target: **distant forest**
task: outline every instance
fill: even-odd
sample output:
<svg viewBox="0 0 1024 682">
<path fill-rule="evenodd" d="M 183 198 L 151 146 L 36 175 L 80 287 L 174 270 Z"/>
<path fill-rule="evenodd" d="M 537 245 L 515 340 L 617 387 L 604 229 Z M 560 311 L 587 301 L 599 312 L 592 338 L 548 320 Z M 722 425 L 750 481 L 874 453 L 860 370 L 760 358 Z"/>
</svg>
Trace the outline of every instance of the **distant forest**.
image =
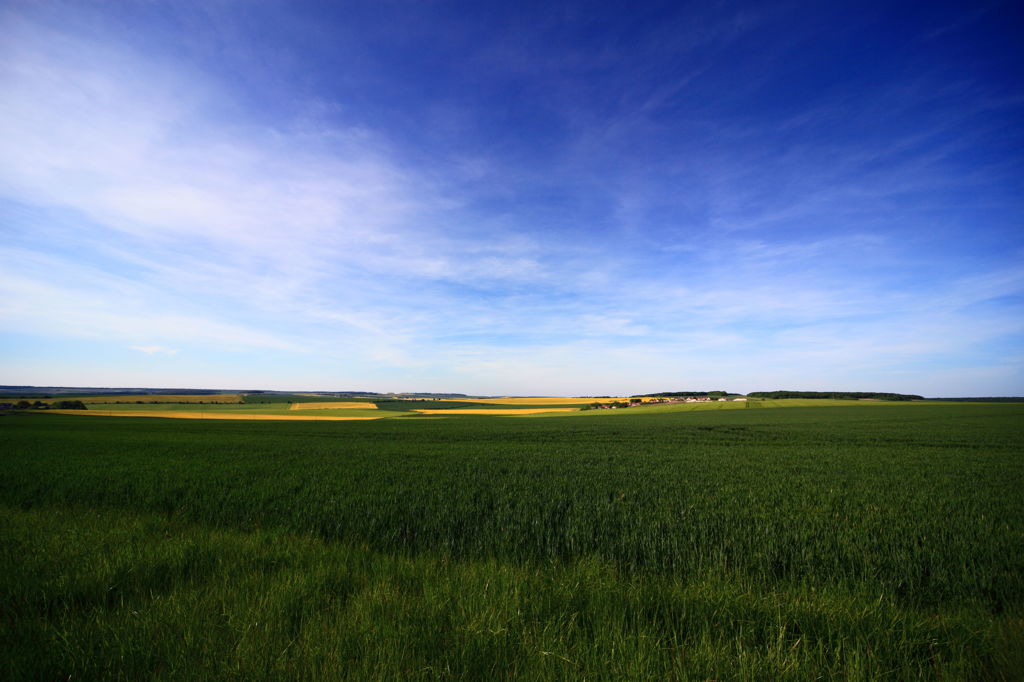
<svg viewBox="0 0 1024 682">
<path fill-rule="evenodd" d="M 779 399 L 790 398 L 831 399 L 846 400 L 869 399 L 893 401 L 900 401 L 923 400 L 922 396 L 918 395 L 889 393 L 867 392 L 827 392 L 805 391 L 773 391 L 769 392 L 754 392 L 747 394 L 749 397 Z"/>
</svg>

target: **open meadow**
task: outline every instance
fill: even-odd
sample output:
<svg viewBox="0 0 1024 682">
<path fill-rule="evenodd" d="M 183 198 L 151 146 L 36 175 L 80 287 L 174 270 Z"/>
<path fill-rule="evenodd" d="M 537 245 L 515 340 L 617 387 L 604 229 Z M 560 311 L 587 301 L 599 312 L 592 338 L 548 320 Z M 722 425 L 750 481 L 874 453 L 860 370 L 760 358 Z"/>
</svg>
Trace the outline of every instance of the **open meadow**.
<svg viewBox="0 0 1024 682">
<path fill-rule="evenodd" d="M 0 679 L 522 679 L 1019 680 L 1024 660 L 1024 406 L 1017 404 L 854 404 L 828 406 L 780 400 L 551 413 L 518 418 L 466 414 L 440 418 L 387 404 L 338 408 L 337 412 L 395 416 L 365 421 L 325 421 L 107 418 L 24 412 L 0 418 Z M 204 408 L 272 417 L 334 413 L 329 407 L 250 402 Z M 496 410 L 542 408 L 538 403 L 495 403 Z M 130 406 L 155 413 L 168 408 L 155 404 Z"/>
</svg>

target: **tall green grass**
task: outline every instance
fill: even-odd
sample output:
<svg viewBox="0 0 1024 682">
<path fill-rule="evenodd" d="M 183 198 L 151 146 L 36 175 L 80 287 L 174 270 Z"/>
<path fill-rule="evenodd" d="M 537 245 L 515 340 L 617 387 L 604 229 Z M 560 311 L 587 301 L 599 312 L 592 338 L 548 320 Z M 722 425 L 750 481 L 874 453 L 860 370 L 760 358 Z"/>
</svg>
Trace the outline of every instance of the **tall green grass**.
<svg viewBox="0 0 1024 682">
<path fill-rule="evenodd" d="M 605 418 L 504 420 L 485 417 L 338 423 L 192 422 L 27 415 L 0 419 L 4 652 L 12 678 L 336 678 L 749 679 L 879 678 L 1013 679 L 1024 634 L 1024 469 L 1020 405 L 908 405 L 610 415 Z"/>
</svg>

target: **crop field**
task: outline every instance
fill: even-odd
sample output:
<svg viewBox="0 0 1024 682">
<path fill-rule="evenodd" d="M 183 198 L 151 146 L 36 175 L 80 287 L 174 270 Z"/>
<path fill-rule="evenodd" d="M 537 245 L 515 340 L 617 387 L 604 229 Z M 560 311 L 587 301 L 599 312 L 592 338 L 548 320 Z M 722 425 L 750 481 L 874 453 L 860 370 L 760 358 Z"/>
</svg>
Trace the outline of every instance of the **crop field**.
<svg viewBox="0 0 1024 682">
<path fill-rule="evenodd" d="M 79 416 L 155 418 L 203 420 L 209 419 L 222 420 L 275 420 L 280 421 L 295 420 L 299 421 L 348 420 L 366 420 L 380 418 L 376 415 L 357 414 L 348 411 L 343 415 L 307 414 L 285 413 L 264 413 L 253 411 L 218 411 L 160 410 L 95 410 L 89 411 L 56 409 L 50 413 Z"/>
<path fill-rule="evenodd" d="M 316 403 L 321 402 L 345 403 L 350 402 L 365 402 L 369 399 L 362 397 L 345 397 L 311 394 L 248 393 L 242 395 L 242 401 L 248 404 Z"/>
<path fill-rule="evenodd" d="M 562 406 L 573 405 L 583 405 L 593 403 L 599 399 L 590 398 L 546 397 L 508 397 L 506 398 L 491 398 L 469 399 L 472 402 L 482 404 L 505 405 L 529 405 L 533 406 L 554 405 Z M 604 400 L 628 400 L 628 398 L 621 399 L 615 398 L 603 399 Z"/>
<path fill-rule="evenodd" d="M 365 407 L 366 403 L 347 402 L 343 403 L 328 403 L 337 409 L 306 408 L 317 403 L 263 403 L 207 404 L 203 405 L 172 403 L 158 403 L 135 405 L 111 403 L 100 403 L 90 404 L 87 410 L 47 410 L 46 414 L 63 414 L 79 416 L 110 417 L 148 417 L 177 419 L 230 420 L 332 420 L 375 419 L 388 416 L 405 416 L 415 413 L 381 413 L 371 403 L 369 408 Z"/>
<path fill-rule="evenodd" d="M 518 416 L 545 413 L 571 412 L 579 410 L 577 408 L 553 407 L 533 407 L 531 408 L 460 408 L 438 409 L 416 409 L 415 411 L 422 414 L 446 415 L 459 414 L 492 415 Z"/>
<path fill-rule="evenodd" d="M 337 410 L 307 409 L 306 405 L 314 403 L 234 403 L 226 404 L 151 403 L 141 404 L 95 403 L 88 405 L 88 410 L 67 410 L 51 409 L 41 414 L 71 414 L 79 416 L 151 417 L 209 419 L 259 419 L 284 418 L 291 419 L 314 418 L 319 419 L 335 416 L 353 417 L 357 416 L 374 417 L 382 416 L 373 406 L 366 408 L 357 403 L 330 403 L 338 406 Z"/>
<path fill-rule="evenodd" d="M 831 408 L 845 408 L 854 407 L 868 409 L 889 409 L 894 408 L 902 410 L 913 409 L 930 405 L 954 405 L 962 403 L 918 402 L 903 402 L 818 399 L 772 399 L 760 400 L 756 399 L 744 402 L 731 401 L 721 402 L 715 401 L 703 402 L 644 405 L 615 410 L 591 410 L 572 413 L 566 416 L 589 418 L 601 416 L 611 416 L 624 417 L 628 415 L 653 414 L 662 414 L 676 412 L 694 412 L 789 408 L 800 407 Z"/>
<path fill-rule="evenodd" d="M 78 400 L 88 405 L 97 403 L 110 404 L 138 404 L 161 403 L 204 403 L 235 404 L 244 402 L 242 396 L 237 394 L 188 394 L 184 395 L 154 394 L 108 395 L 84 396 L 71 396 L 71 399 Z M 69 398 L 61 397 L 61 398 L 45 399 L 41 401 L 50 404 Z"/>
<path fill-rule="evenodd" d="M 363 400 L 342 399 L 322 402 L 306 401 L 295 402 L 278 400 L 270 401 L 250 401 L 247 394 L 245 400 L 229 403 L 210 403 L 202 404 L 162 401 L 130 403 L 114 402 L 89 402 L 87 410 L 72 410 L 50 409 L 47 414 L 67 414 L 80 416 L 135 417 L 152 417 L 181 419 L 264 420 L 314 420 L 389 419 L 430 415 L 451 416 L 469 414 L 485 414 L 495 416 L 524 416 L 542 413 L 569 412 L 579 410 L 577 406 L 541 405 L 522 404 L 513 408 L 498 404 L 480 404 L 471 401 L 403 400 L 386 399 L 375 402 Z"/>
<path fill-rule="evenodd" d="M 438 414 L 473 410 L 482 414 L 499 414 L 501 410 L 548 410 L 557 409 L 567 411 L 580 409 L 583 405 L 570 399 L 543 399 L 535 398 L 528 402 L 525 398 L 507 402 L 503 400 L 479 399 L 415 400 L 408 399 L 376 401 L 378 409 L 421 412 L 428 411 Z"/>
<path fill-rule="evenodd" d="M 167 399 L 182 396 L 137 396 L 140 400 L 125 402 L 108 397 L 112 402 L 89 401 L 87 410 L 48 410 L 50 414 L 61 413 L 82 416 L 153 417 L 182 419 L 269 420 L 324 420 L 387 419 L 434 416 L 484 415 L 512 417 L 594 416 L 604 414 L 661 414 L 683 412 L 792 407 L 849 407 L 921 406 L 926 403 L 869 402 L 814 399 L 753 400 L 748 402 L 707 402 L 646 405 L 611 411 L 579 411 L 582 405 L 566 398 L 538 398 L 443 400 L 382 399 L 374 401 L 363 399 L 339 398 L 318 402 L 307 396 L 298 396 L 306 400 L 293 401 L 294 395 L 274 395 L 272 401 L 264 396 L 239 395 L 199 396 L 205 398 L 218 398 L 216 402 L 176 402 Z"/>
<path fill-rule="evenodd" d="M 541 415 L 525 419 L 412 417 L 371 421 L 246 421 L 76 418 L 59 414 L 14 414 L 0 418 L 0 679 L 27 679 L 515 679 L 1016 680 L 1024 666 L 1024 406 L 1017 404 L 864 404 L 763 409 L 737 406 L 685 410 L 683 405 Z M 253 415 L 276 406 L 253 403 Z"/>
<path fill-rule="evenodd" d="M 329 409 L 333 410 L 340 409 L 366 409 L 373 410 L 377 409 L 376 404 L 371 402 L 360 402 L 352 401 L 350 402 L 313 402 L 293 403 L 289 409 L 292 410 L 322 410 Z"/>
</svg>

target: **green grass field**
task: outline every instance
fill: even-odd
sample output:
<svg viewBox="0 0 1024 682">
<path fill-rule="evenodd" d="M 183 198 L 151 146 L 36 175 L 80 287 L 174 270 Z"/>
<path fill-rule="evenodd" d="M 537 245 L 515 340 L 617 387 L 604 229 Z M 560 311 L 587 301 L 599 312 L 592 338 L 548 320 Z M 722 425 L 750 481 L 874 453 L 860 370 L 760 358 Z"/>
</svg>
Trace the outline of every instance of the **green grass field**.
<svg viewBox="0 0 1024 682">
<path fill-rule="evenodd" d="M 178 412 L 201 413 L 213 419 L 222 414 L 235 415 L 269 415 L 293 417 L 305 416 L 310 417 L 321 417 L 334 415 L 352 417 L 381 417 L 382 415 L 378 410 L 341 408 L 337 410 L 319 409 L 308 410 L 294 409 L 287 403 L 252 403 L 195 405 L 182 403 L 159 403 L 131 405 L 97 403 L 88 405 L 88 412 L 108 412 L 115 413 L 124 411 L 139 412 Z M 413 415 L 413 412 L 389 412 L 383 415 L 388 417 Z"/>
<path fill-rule="evenodd" d="M 702 409 L 637 408 L 508 419 L 483 416 L 390 419 L 370 422 L 290 422 L 117 419 L 31 414 L 0 417 L 0 677 L 7 679 L 795 679 L 1019 679 L 1024 666 L 1024 405 L 875 404 L 777 409 L 723 403 Z"/>
</svg>

